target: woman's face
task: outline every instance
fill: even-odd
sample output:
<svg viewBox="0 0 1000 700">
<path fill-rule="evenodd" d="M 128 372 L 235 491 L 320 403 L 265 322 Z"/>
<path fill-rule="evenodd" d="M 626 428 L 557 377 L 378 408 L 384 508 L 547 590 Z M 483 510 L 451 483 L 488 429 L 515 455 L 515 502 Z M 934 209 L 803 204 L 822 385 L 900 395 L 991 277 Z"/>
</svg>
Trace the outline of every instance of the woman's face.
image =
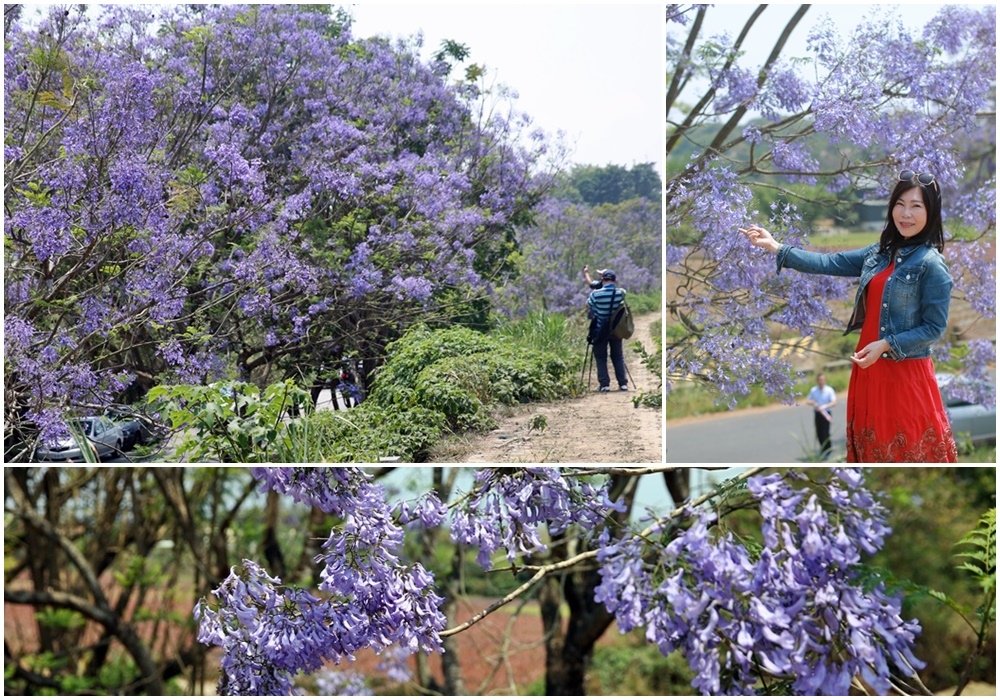
<svg viewBox="0 0 1000 700">
<path fill-rule="evenodd" d="M 896 228 L 904 238 L 909 239 L 921 233 L 926 226 L 928 213 L 923 197 L 921 188 L 914 187 L 901 194 L 894 204 L 892 215 Z"/>
</svg>

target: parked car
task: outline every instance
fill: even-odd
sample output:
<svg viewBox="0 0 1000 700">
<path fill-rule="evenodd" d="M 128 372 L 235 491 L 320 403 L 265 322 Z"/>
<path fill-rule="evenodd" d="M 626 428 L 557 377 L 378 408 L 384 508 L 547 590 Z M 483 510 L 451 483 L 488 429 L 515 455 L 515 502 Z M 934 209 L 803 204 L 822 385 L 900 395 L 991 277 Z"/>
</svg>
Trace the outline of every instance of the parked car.
<svg viewBox="0 0 1000 700">
<path fill-rule="evenodd" d="M 123 434 L 123 450 L 132 450 L 136 445 L 142 445 L 147 443 L 155 432 L 151 423 L 147 418 L 128 406 L 112 405 L 105 412 L 105 416 L 114 422 L 121 430 Z"/>
<path fill-rule="evenodd" d="M 947 373 L 937 373 L 937 380 L 947 414 L 957 441 L 967 440 L 975 444 L 987 442 L 996 442 L 996 406 L 989 408 L 963 398 L 963 385 L 970 381 L 963 377 Z M 990 384 L 989 388 L 995 397 L 995 386 Z"/>
<path fill-rule="evenodd" d="M 90 416 L 71 420 L 69 422 L 74 431 L 84 436 L 99 459 L 117 456 L 121 453 L 124 443 L 124 437 L 120 428 L 106 416 Z M 73 434 L 67 437 L 39 447 L 36 452 L 36 458 L 40 461 L 84 461 L 84 453 Z"/>
</svg>

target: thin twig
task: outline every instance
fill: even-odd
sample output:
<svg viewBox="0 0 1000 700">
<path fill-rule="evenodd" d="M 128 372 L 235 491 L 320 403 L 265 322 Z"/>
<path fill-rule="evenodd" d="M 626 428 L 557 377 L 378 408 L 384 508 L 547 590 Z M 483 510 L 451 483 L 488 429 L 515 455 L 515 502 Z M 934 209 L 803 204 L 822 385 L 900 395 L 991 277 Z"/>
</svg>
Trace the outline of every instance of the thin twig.
<svg viewBox="0 0 1000 700">
<path fill-rule="evenodd" d="M 597 558 L 598 550 L 590 550 L 565 560 L 544 566 L 538 567 L 532 578 L 483 610 L 462 624 L 439 633 L 442 638 L 452 636 L 468 629 L 489 615 L 516 599 L 550 574 L 570 568 L 582 562 Z M 721 491 L 717 488 L 686 505 L 680 507 L 655 522 L 637 536 L 644 538 L 655 532 L 664 523 L 681 516 L 689 509 L 697 506 L 718 495 Z M 749 469 L 739 476 L 742 480 L 770 467 L 759 466 Z M 519 568 L 530 570 L 530 565 Z M 625 469 L 626 473 L 632 474 L 631 470 Z"/>
</svg>

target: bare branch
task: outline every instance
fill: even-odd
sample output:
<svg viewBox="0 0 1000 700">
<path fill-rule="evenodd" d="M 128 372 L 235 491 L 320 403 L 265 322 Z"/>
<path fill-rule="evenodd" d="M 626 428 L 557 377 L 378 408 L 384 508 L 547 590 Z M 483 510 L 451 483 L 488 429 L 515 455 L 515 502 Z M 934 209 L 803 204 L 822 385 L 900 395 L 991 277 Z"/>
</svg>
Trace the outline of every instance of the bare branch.
<svg viewBox="0 0 1000 700">
<path fill-rule="evenodd" d="M 532 570 L 536 572 L 531 579 L 475 615 L 463 624 L 441 632 L 440 637 L 448 637 L 465 631 L 489 615 L 515 600 L 549 575 L 572 568 L 579 564 L 596 558 L 599 550 L 589 550 L 568 559 L 550 564 L 536 567 L 529 565 L 519 567 L 520 570 Z M 684 515 L 689 509 L 697 506 L 719 495 L 720 490 L 716 488 L 683 507 L 676 509 L 658 520 L 637 535 L 642 538 L 648 537 L 666 522 Z M 740 475 L 740 479 L 746 479 L 770 467 L 753 467 Z M 642 469 L 651 469 L 657 471 L 671 471 L 680 467 L 651 467 Z M 622 468 L 629 476 L 635 473 L 629 468 Z M 726 467 L 713 467 L 713 469 L 721 469 Z"/>
</svg>

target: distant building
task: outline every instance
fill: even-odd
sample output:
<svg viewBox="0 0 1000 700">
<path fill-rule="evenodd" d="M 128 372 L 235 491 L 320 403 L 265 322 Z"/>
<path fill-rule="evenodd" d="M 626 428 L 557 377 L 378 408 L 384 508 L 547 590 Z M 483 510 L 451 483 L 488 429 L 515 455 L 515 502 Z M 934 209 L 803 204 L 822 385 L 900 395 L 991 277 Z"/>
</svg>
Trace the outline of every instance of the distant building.
<svg viewBox="0 0 1000 700">
<path fill-rule="evenodd" d="M 857 215 L 858 228 L 864 231 L 881 231 L 886 219 L 886 215 L 889 199 L 863 199 L 855 205 L 855 211 Z"/>
<path fill-rule="evenodd" d="M 885 222 L 889 199 L 883 194 L 885 190 L 876 179 L 869 177 L 861 177 L 857 183 L 857 193 L 860 199 L 854 206 L 854 210 L 857 220 L 857 228 L 862 231 L 871 231 L 880 232 Z"/>
</svg>

